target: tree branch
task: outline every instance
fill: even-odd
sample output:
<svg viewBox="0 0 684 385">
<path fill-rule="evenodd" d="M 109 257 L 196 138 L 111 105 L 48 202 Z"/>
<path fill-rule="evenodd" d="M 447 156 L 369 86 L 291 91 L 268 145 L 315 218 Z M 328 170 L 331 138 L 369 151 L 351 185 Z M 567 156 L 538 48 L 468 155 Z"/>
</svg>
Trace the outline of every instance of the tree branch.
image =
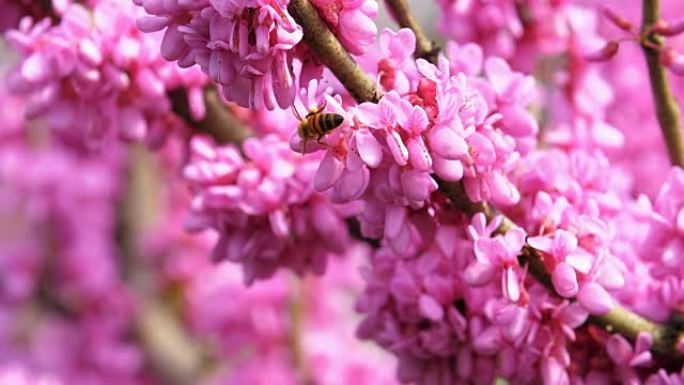
<svg viewBox="0 0 684 385">
<path fill-rule="evenodd" d="M 304 332 L 306 325 L 306 281 L 302 278 L 297 276 L 293 276 L 291 282 L 292 292 L 289 301 L 289 315 L 290 327 L 289 340 L 292 359 L 292 363 L 299 377 L 299 383 L 303 385 L 311 385 L 315 384 L 312 372 L 306 357 L 303 345 L 304 341 Z"/>
<path fill-rule="evenodd" d="M 401 28 L 408 28 L 412 30 L 416 37 L 416 49 L 414 55 L 415 58 L 422 58 L 432 62 L 436 60 L 439 50 L 439 48 L 429 39 L 412 13 L 406 0 L 384 0 L 390 14 L 399 25 Z"/>
<path fill-rule="evenodd" d="M 320 61 L 331 70 L 357 102 L 361 103 L 369 101 L 376 102 L 379 98 L 374 81 L 369 77 L 365 73 L 349 54 L 320 17 L 311 3 L 307 0 L 290 0 L 288 10 L 296 22 L 303 28 L 304 40 L 308 46 L 317 56 Z"/>
<path fill-rule="evenodd" d="M 198 130 L 207 134 L 216 140 L 217 143 L 235 143 L 240 145 L 252 134 L 250 129 L 237 119 L 227 108 L 221 100 L 217 92 L 215 87 L 207 87 L 204 91 L 204 100 L 206 107 L 206 114 L 203 120 L 197 121 L 190 114 L 188 96 L 184 89 L 179 89 L 169 92 L 169 98 L 171 99 L 173 111 L 190 126 Z"/>
<path fill-rule="evenodd" d="M 297 23 L 301 25 L 304 31 L 304 40 L 312 50 L 341 82 L 352 96 L 359 102 L 377 102 L 380 96 L 372 79 L 360 69 L 357 63 L 353 60 L 321 19 L 308 0 L 291 0 L 288 9 Z M 671 362 L 682 363 L 684 359 L 675 347 L 682 334 L 675 326 L 659 324 L 648 320 L 616 304 L 612 311 L 605 315 L 589 317 L 591 322 L 604 328 L 609 332 L 618 333 L 633 341 L 640 332 L 650 332 L 654 342 L 653 353 Z M 469 216 L 482 212 L 491 220 L 500 213 L 489 205 L 470 201 L 465 192 L 462 183 L 452 183 L 438 180 L 440 185 L 439 190 L 457 207 Z M 664 127 L 674 127 L 664 131 L 672 135 L 679 132 L 679 112 L 663 74 L 654 90 L 667 103 L 663 104 Z M 519 258 L 520 264 L 527 264 L 531 275 L 554 292 L 549 274 L 544 268 L 542 256 L 533 248 L 525 246 Z M 505 216 L 497 232 L 503 233 L 518 226 Z M 401 1 L 385 0 L 389 3 L 401 5 Z M 644 4 L 658 1 L 645 0 Z M 408 27 L 408 21 L 413 17 L 408 17 L 405 21 Z M 402 12 L 408 12 L 408 8 L 404 7 Z M 676 150 L 676 154 L 682 154 L 681 150 Z"/>
<path fill-rule="evenodd" d="M 684 141 L 682 137 L 681 111 L 676 99 L 673 94 L 667 76 L 667 71 L 659 61 L 659 48 L 663 46 L 663 38 L 652 33 L 647 34 L 648 30 L 660 19 L 660 0 L 643 0 L 642 32 L 643 36 L 641 44 L 646 59 L 657 118 L 666 142 L 671 163 L 680 167 L 684 167 Z"/>
<path fill-rule="evenodd" d="M 675 325 L 662 325 L 651 321 L 615 303 L 613 308 L 608 314 L 591 316 L 588 321 L 600 326 L 609 332 L 619 334 L 633 342 L 640 332 L 647 332 L 652 336 L 653 340 L 652 352 L 656 355 L 681 366 L 684 362 L 684 358 L 676 347 L 682 335 Z M 482 203 L 474 203 L 469 200 L 461 183 L 439 181 L 440 191 L 448 197 L 450 201 L 469 216 L 473 215 L 478 212 L 483 212 L 489 221 L 498 216 L 502 216 L 502 222 L 497 232 L 502 234 L 518 226 L 512 221 L 490 206 Z M 539 282 L 553 293 L 555 293 L 550 274 L 546 271 L 542 257 L 537 250 L 526 244 L 518 258 L 520 265 L 528 265 L 528 272 Z"/>
<path fill-rule="evenodd" d="M 154 178 L 158 173 L 152 166 L 151 155 L 139 145 L 133 145 L 130 149 L 128 174 L 126 188 L 120 210 L 119 227 L 119 239 L 122 257 L 122 273 L 140 303 L 134 325 L 134 331 L 144 350 L 146 359 L 163 383 L 173 385 L 196 385 L 210 366 L 211 362 L 198 343 L 187 334 L 183 324 L 167 303 L 163 302 L 157 288 L 153 284 L 154 278 L 144 262 L 139 250 L 139 235 L 145 233 L 145 228 L 154 220 L 156 196 Z"/>
</svg>

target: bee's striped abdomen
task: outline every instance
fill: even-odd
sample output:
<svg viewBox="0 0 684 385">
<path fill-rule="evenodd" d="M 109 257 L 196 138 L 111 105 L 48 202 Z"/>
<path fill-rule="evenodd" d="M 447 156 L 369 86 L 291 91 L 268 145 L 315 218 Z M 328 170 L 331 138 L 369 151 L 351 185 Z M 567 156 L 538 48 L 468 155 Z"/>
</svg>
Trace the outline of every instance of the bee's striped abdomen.
<svg viewBox="0 0 684 385">
<path fill-rule="evenodd" d="M 327 113 L 323 113 L 319 114 L 316 114 L 308 118 L 313 134 L 314 132 L 317 136 L 321 136 L 341 125 L 343 121 L 343 117 L 339 114 Z"/>
<path fill-rule="evenodd" d="M 307 119 L 310 130 L 311 137 L 315 136 L 319 136 L 323 134 L 320 123 L 322 114 L 316 114 L 309 116 Z"/>
<path fill-rule="evenodd" d="M 337 127 L 341 125 L 344 120 L 342 115 L 331 113 L 314 113 L 309 115 L 300 123 L 299 134 L 302 139 L 307 139 L 320 138 Z"/>
</svg>

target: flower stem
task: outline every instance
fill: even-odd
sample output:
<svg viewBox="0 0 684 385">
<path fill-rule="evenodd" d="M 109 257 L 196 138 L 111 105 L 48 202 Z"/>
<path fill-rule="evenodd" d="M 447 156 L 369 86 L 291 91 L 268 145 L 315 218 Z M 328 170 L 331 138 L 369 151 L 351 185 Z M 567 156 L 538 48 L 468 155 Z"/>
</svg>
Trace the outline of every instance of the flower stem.
<svg viewBox="0 0 684 385">
<path fill-rule="evenodd" d="M 390 13 L 400 27 L 412 29 L 416 37 L 416 49 L 414 53 L 414 58 L 422 58 L 434 63 L 436 59 L 439 49 L 427 36 L 422 28 L 412 13 L 406 0 L 385 0 L 385 3 Z"/>
<path fill-rule="evenodd" d="M 369 78 L 349 54 L 320 17 L 311 3 L 307 0 L 291 0 L 288 6 L 288 10 L 296 22 L 303 28 L 304 40 L 308 46 L 316 55 L 321 62 L 329 68 L 354 98 L 358 102 L 377 101 L 379 97 L 373 80 Z"/>
<path fill-rule="evenodd" d="M 663 38 L 654 34 L 648 34 L 642 38 L 642 47 L 646 59 L 658 122 L 666 142 L 671 163 L 680 167 L 684 167 L 684 141 L 681 133 L 682 129 L 680 108 L 674 96 L 667 78 L 667 71 L 659 61 L 659 48 L 663 46 Z M 643 0 L 642 33 L 646 33 L 660 18 L 660 0 Z"/>
</svg>

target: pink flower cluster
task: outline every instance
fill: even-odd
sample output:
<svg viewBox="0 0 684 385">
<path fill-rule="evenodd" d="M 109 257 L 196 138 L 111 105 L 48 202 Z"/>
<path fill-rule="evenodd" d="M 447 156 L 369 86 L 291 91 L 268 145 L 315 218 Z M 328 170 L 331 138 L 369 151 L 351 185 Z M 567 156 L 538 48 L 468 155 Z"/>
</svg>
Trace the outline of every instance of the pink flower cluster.
<svg viewBox="0 0 684 385">
<path fill-rule="evenodd" d="M 568 342 L 576 340 L 575 329 L 583 323 L 588 314 L 582 307 L 551 296 L 545 288 L 529 278 L 525 268 L 516 260 L 524 243 L 525 231 L 514 229 L 504 236 L 492 234 L 499 224 L 498 219 L 488 224 L 480 213 L 474 218 L 466 233 L 462 220 L 448 222 L 449 218 L 464 218 L 455 212 L 437 219 L 425 211 L 414 214 L 409 220 L 421 233 L 414 252 L 407 256 L 399 256 L 388 247 L 379 249 L 372 258 L 371 268 L 366 272 L 367 286 L 357 305 L 360 311 L 367 314 L 359 329 L 361 338 L 371 338 L 399 357 L 398 378 L 404 383 L 431 384 L 475 383 L 490 384 L 499 376 L 520 384 L 535 383 L 541 376 L 546 384 L 557 383 L 565 376 L 564 366 L 568 365 Z"/>
<path fill-rule="evenodd" d="M 69 382 L 75 384 L 142 384 L 142 353 L 138 346 L 127 339 L 133 312 L 133 303 L 128 290 L 121 281 L 117 246 L 114 242 L 115 226 L 115 206 L 119 185 L 121 155 L 113 152 L 107 158 L 79 158 L 69 150 L 61 146 L 33 147 L 19 139 L 0 144 L 0 196 L 2 200 L 0 207 L 0 279 L 1 285 L 0 294 L 0 362 L 20 362 L 23 369 L 11 367 L 3 368 L 0 383 L 7 384 L 33 383 L 58 384 Z"/>
<path fill-rule="evenodd" d="M 353 330 L 356 317 L 349 308 L 337 306 L 339 301 L 351 301 L 358 292 L 360 285 L 358 273 L 354 271 L 356 264 L 367 257 L 367 248 L 352 247 L 344 259 L 336 259 L 331 264 L 330 274 L 323 278 L 311 277 L 301 281 L 280 273 L 267 281 L 261 281 L 248 288 L 243 285 L 241 273 L 237 266 L 225 262 L 204 270 L 193 277 L 187 292 L 188 312 L 193 331 L 200 336 L 211 338 L 219 344 L 221 368 L 206 384 L 266 384 L 273 381 L 285 385 L 293 385 L 308 381 L 321 384 L 340 385 L 352 382 L 362 384 L 396 385 L 391 362 L 373 347 L 360 344 L 355 340 Z M 231 306 L 215 306 L 230 297 Z M 292 361 L 300 362 L 303 367 L 293 366 Z"/>
<path fill-rule="evenodd" d="M 377 33 L 375 0 L 311 0 L 321 18 L 378 86 L 379 103 L 356 103 L 303 42 L 303 30 L 288 13 L 288 0 L 152 0 L 71 2 L 55 0 L 50 20 L 24 2 L 7 17 L 26 16 L 6 37 L 21 57 L 8 76 L 11 97 L 0 87 L 0 315 L 0 383 L 149 384 L 158 382 L 143 339 L 134 339 L 138 301 L 124 276 L 117 211 L 127 187 L 125 173 L 139 168 L 115 136 L 158 144 L 181 123 L 172 109 L 172 91 L 186 91 L 194 119 L 204 117 L 203 91 L 209 78 L 231 104 L 224 107 L 254 134 L 242 144 L 220 144 L 198 135 L 177 136 L 148 162 L 156 172 L 146 182 L 162 186 L 156 222 L 141 224 L 135 246 L 150 292 L 141 300 L 170 301 L 189 337 L 205 342 L 217 368 L 201 384 L 404 384 L 423 385 L 490 384 L 502 379 L 511 384 L 683 384 L 684 372 L 662 362 L 661 337 L 644 331 L 619 335 L 620 325 L 606 328 L 594 322 L 618 308 L 664 324 L 674 321 L 684 302 L 684 170 L 668 167 L 650 97 L 641 48 L 625 40 L 640 40 L 635 14 L 601 10 L 584 1 L 439 0 L 440 29 L 452 38 L 433 62 L 412 58 L 417 39 L 409 29 Z M 298 128 L 290 108 L 340 115 L 342 123 L 320 137 L 305 137 Z M 439 187 L 445 182 L 461 184 L 468 199 L 502 214 L 467 216 Z M 653 31 L 671 38 L 684 30 L 677 16 L 684 8 L 673 2 Z M 669 39 L 660 63 L 680 72 L 680 39 Z M 358 344 L 353 335 L 378 344 L 386 353 Z M 684 81 L 673 80 L 674 92 L 682 96 Z M 106 149 L 96 153 L 83 151 L 85 146 Z"/>
<path fill-rule="evenodd" d="M 517 159 L 534 145 L 538 126 L 533 116 L 526 108 L 534 97 L 534 82 L 531 77 L 512 71 L 502 59 L 494 58 L 484 59 L 480 47 L 450 45 L 446 56 L 440 56 L 438 67 L 420 59 L 417 63 L 406 61 L 410 51 L 399 50 L 401 44 L 415 45 L 415 39 L 409 30 L 397 32 L 385 31 L 381 35 L 379 51 L 390 55 L 383 59 L 378 81 L 388 87 L 400 85 L 404 94 L 389 88 L 378 104 L 366 103 L 350 108 L 344 108 L 336 98 L 326 97 L 328 110 L 346 117 L 343 124 L 323 139 L 324 147 L 308 146 L 311 150 L 328 148 L 314 180 L 315 189 L 322 191 L 330 189 L 333 202 L 348 202 L 360 199 L 365 202 L 361 222 L 364 235 L 378 238 L 385 228 L 387 240 L 404 239 L 402 234 L 385 227 L 383 223 L 394 223 L 393 228 L 400 229 L 405 207 L 419 208 L 431 201 L 431 194 L 438 189 L 434 175 L 446 181 L 464 181 L 468 195 L 474 202 L 490 201 L 498 205 L 514 205 L 520 198 L 517 188 L 509 181 L 508 174 Z M 293 148 L 302 151 L 301 139 L 295 133 L 291 141 Z"/>
<path fill-rule="evenodd" d="M 148 1 L 136 0 L 151 15 L 140 18 L 138 24 L 143 31 L 150 32 L 165 30 L 161 48 L 162 54 L 167 60 L 176 61 L 182 68 L 197 65 L 219 86 L 225 98 L 244 107 L 273 110 L 277 107 L 285 109 L 292 105 L 298 90 L 299 78 L 304 85 L 314 74 L 319 75 L 322 69 L 306 47 L 299 44 L 302 39 L 302 30 L 287 12 L 288 0 L 211 1 L 205 0 L 193 2 L 152 0 Z M 313 2 L 324 19 L 350 52 L 356 54 L 362 54 L 375 39 L 376 27 L 372 20 L 377 15 L 377 4 L 375 0 L 350 1 L 344 0 L 321 0 Z"/>
<path fill-rule="evenodd" d="M 101 1 L 90 10 L 78 5 L 71 5 L 64 12 L 58 25 L 52 26 L 49 18 L 34 22 L 31 18 L 23 18 L 17 30 L 8 31 L 7 38 L 22 57 L 9 76 L 9 87 L 13 93 L 28 97 L 27 118 L 42 118 L 66 140 L 84 144 L 89 147 L 101 147 L 105 141 L 118 137 L 130 140 L 146 140 L 152 145 L 160 144 L 178 122 L 171 112 L 171 103 L 166 93 L 168 89 L 184 86 L 192 92 L 201 94 L 204 79 L 191 71 L 180 72 L 161 58 L 158 52 L 159 40 L 152 35 L 143 35 L 136 27 L 136 10 L 133 5 L 123 6 L 118 1 Z M 203 112 L 203 104 L 194 104 L 191 109 L 198 118 Z"/>
<path fill-rule="evenodd" d="M 191 207 L 193 214 L 187 225 L 192 230 L 211 228 L 218 230 L 220 238 L 213 252 L 215 261 L 226 259 L 243 264 L 246 282 L 251 283 L 256 279 L 271 277 L 280 266 L 287 266 L 300 273 L 313 271 L 319 274 L 323 273 L 328 257 L 342 252 L 348 241 L 344 212 L 332 205 L 326 197 L 313 191 L 312 181 L 318 162 L 312 158 L 304 158 L 290 150 L 288 144 L 274 134 L 258 139 L 248 139 L 243 146 L 244 157 L 234 145 L 215 147 L 209 141 L 199 138 L 193 140 L 191 160 L 184 170 L 184 176 L 190 182 L 194 197 Z"/>
<path fill-rule="evenodd" d="M 497 0 L 493 1 L 479 0 L 468 1 L 446 0 L 437 0 L 440 11 L 438 29 L 442 34 L 459 42 L 475 42 L 481 45 L 488 54 L 500 56 L 513 62 L 516 66 L 532 72 L 539 56 L 549 56 L 563 53 L 573 30 L 573 26 L 569 19 L 579 11 L 575 2 L 564 0 L 557 1 L 541 0 L 526 1 L 523 3 L 510 0 Z"/>
<path fill-rule="evenodd" d="M 606 290 L 618 290 L 624 285 L 624 278 L 622 273 L 625 269 L 621 261 L 610 252 L 613 238 L 610 219 L 616 215 L 627 195 L 625 191 L 620 191 L 619 179 L 612 175 L 606 159 L 599 154 L 591 154 L 580 151 L 568 153 L 557 151 L 548 151 L 530 155 L 525 166 L 528 171 L 521 175 L 520 185 L 525 186 L 524 197 L 527 217 L 518 223 L 526 223 L 529 235 L 528 244 L 542 253 L 546 270 L 550 273 L 555 291 L 564 298 L 577 298 L 582 306 L 592 313 L 601 314 L 612 309 L 612 299 Z"/>
</svg>

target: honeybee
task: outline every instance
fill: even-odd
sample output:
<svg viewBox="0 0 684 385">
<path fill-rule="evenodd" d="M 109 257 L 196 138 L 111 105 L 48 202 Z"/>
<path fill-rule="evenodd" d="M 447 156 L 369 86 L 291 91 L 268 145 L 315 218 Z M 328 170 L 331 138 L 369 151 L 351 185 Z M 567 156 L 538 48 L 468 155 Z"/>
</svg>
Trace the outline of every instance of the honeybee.
<svg viewBox="0 0 684 385">
<path fill-rule="evenodd" d="M 292 108 L 295 115 L 300 122 L 297 131 L 303 142 L 303 148 L 302 153 L 306 154 L 306 145 L 307 141 L 315 138 L 320 145 L 321 138 L 342 124 L 344 120 L 344 116 L 333 113 L 322 113 L 321 111 L 325 108 L 326 104 L 325 104 L 317 109 L 312 108 L 306 116 L 302 118 L 295 107 Z"/>
</svg>

